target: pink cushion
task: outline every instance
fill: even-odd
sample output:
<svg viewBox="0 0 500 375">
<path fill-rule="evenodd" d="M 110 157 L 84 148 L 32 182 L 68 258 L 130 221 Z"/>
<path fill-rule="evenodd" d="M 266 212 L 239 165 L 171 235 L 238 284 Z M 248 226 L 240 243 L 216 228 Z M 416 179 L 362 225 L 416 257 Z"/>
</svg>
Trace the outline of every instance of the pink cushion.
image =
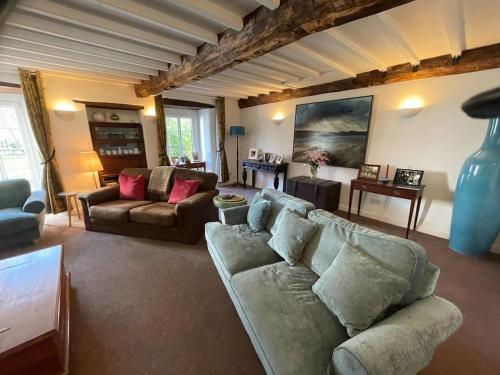
<svg viewBox="0 0 500 375">
<path fill-rule="evenodd" d="M 175 179 L 173 187 L 169 197 L 168 203 L 172 203 L 174 204 L 179 202 L 195 194 L 198 190 L 200 181 L 196 180 L 185 180 L 175 177 Z"/>
<path fill-rule="evenodd" d="M 120 173 L 119 177 L 120 199 L 125 200 L 138 200 L 143 201 L 145 198 L 145 179 L 143 175 L 133 176 L 128 175 Z"/>
</svg>

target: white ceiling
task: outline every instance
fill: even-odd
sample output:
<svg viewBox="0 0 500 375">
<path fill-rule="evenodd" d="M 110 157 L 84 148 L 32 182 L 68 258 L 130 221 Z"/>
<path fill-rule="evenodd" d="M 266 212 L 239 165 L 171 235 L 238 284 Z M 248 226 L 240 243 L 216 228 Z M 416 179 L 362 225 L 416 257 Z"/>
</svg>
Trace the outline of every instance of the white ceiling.
<svg viewBox="0 0 500 375">
<path fill-rule="evenodd" d="M 236 30 L 242 29 L 244 16 L 262 5 L 272 9 L 280 5 L 278 0 L 21 0 L 0 30 L 0 73 L 15 73 L 18 66 L 27 67 L 69 75 L 85 76 L 131 84 L 158 74 L 158 70 L 168 70 L 169 64 L 180 64 L 183 55 L 195 55 L 198 47 L 204 43 L 217 43 L 217 33 L 229 28 Z M 410 62 L 415 65 L 422 59 L 450 53 L 456 56 L 464 50 L 500 42 L 500 0 L 417 0 L 403 6 L 332 29 L 317 33 L 248 62 L 243 63 L 216 75 L 186 85 L 171 91 L 212 96 L 222 95 L 239 98 L 266 93 L 292 87 L 302 87 L 355 76 L 359 73 L 376 69 L 383 70 L 392 65 Z"/>
</svg>

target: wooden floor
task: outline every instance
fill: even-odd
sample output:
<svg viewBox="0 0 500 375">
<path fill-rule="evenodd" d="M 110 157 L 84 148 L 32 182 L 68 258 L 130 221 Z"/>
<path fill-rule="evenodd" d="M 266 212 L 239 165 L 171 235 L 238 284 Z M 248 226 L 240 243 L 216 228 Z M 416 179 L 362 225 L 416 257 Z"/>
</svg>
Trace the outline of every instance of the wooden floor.
<svg viewBox="0 0 500 375">
<path fill-rule="evenodd" d="M 436 294 L 450 300 L 460 308 L 464 316 L 464 324 L 455 334 L 439 347 L 431 363 L 422 373 L 428 375 L 432 374 L 475 375 L 500 375 L 500 255 L 492 254 L 481 259 L 464 256 L 456 253 L 449 249 L 447 240 L 417 232 L 411 232 L 409 239 L 413 240 L 420 244 L 427 250 L 430 261 L 440 267 L 441 271 L 437 287 Z M 351 215 L 351 220 L 362 225 L 393 235 L 404 236 L 404 228 L 399 227 L 363 217 Z M 335 213 L 345 217 L 346 213 L 339 211 Z"/>
</svg>

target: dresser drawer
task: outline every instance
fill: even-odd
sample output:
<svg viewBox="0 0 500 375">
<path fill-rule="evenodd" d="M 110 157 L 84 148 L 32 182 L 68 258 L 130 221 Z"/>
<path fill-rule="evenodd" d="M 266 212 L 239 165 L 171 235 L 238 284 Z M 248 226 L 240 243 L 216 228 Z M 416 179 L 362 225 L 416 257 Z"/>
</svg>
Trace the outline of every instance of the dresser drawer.
<svg viewBox="0 0 500 375">
<path fill-rule="evenodd" d="M 352 184 L 354 188 L 362 191 L 375 193 L 384 195 L 410 199 L 415 196 L 415 191 L 407 189 L 402 188 L 398 188 L 391 186 L 374 185 L 369 183 L 356 182 Z"/>
</svg>

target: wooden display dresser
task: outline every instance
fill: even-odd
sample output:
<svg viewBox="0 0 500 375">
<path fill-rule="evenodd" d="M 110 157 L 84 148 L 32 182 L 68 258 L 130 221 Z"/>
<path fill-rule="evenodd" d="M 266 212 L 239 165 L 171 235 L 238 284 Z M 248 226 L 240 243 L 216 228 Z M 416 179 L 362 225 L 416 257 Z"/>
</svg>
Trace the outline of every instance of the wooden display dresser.
<svg viewBox="0 0 500 375">
<path fill-rule="evenodd" d="M 61 375 L 69 373 L 69 339 L 70 317 L 70 275 L 65 272 L 63 261 L 63 249 L 61 245 L 1 260 L 0 263 L 0 375 Z"/>
</svg>

